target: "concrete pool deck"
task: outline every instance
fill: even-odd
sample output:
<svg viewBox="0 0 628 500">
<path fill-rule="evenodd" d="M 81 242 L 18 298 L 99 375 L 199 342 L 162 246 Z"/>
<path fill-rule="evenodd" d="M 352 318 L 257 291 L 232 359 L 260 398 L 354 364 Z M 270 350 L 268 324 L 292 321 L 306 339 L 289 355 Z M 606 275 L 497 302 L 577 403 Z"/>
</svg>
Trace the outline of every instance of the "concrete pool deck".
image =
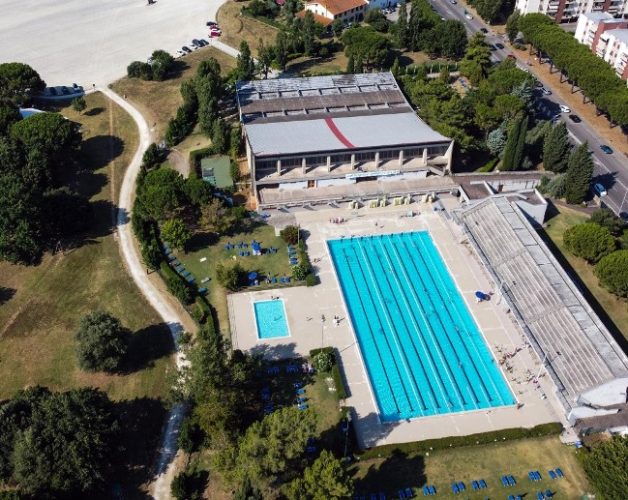
<svg viewBox="0 0 628 500">
<path fill-rule="evenodd" d="M 231 294 L 228 299 L 234 348 L 260 353 L 271 360 L 308 354 L 311 349 L 331 345 L 338 349 L 350 396 L 344 403 L 355 409 L 354 420 L 361 446 L 366 447 L 476 433 L 515 427 L 531 427 L 542 423 L 562 421 L 563 411 L 553 394 L 553 385 L 547 376 L 541 376 L 539 389 L 526 379 L 535 378 L 541 367 L 541 362 L 527 345 L 524 336 L 496 293 L 490 302 L 476 303 L 475 290 L 496 291 L 480 261 L 468 245 L 461 243 L 463 236 L 457 226 L 431 210 L 431 205 L 413 204 L 408 206 L 371 209 L 364 208 L 354 211 L 334 209 L 295 212 L 296 221 L 309 235 L 307 240 L 310 257 L 316 267 L 321 283 L 314 287 L 297 287 Z M 389 233 L 419 230 L 429 231 L 469 309 L 495 358 L 499 361 L 505 353 L 521 349 L 507 361 L 511 369 L 502 371 L 520 407 L 500 407 L 468 412 L 426 417 L 389 423 L 380 423 L 378 410 L 327 248 L 326 240 L 344 236 Z M 251 302 L 270 299 L 272 295 L 284 300 L 291 338 L 258 340 Z M 329 223 L 332 217 L 346 219 L 342 224 Z M 414 217 L 403 217 L 410 210 L 422 212 Z M 340 326 L 334 326 L 334 315 L 341 317 Z"/>
</svg>

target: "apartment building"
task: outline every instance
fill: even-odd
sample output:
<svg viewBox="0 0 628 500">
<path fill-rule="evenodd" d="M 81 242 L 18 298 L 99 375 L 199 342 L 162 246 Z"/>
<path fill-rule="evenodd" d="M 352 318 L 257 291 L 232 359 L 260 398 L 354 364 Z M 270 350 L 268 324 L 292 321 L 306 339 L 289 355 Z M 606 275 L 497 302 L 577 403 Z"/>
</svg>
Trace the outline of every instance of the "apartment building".
<svg viewBox="0 0 628 500">
<path fill-rule="evenodd" d="M 628 19 L 616 18 L 605 12 L 594 12 L 584 14 L 579 18 L 574 37 L 580 42 L 588 46 L 598 56 L 610 64 L 621 78 L 628 80 Z"/>
<path fill-rule="evenodd" d="M 628 16 L 628 0 L 516 0 L 515 8 L 523 14 L 536 13 L 543 13 L 555 19 L 557 23 L 570 22 L 575 22 L 581 14 L 588 13 L 598 13 L 605 12 L 617 17 Z"/>
<path fill-rule="evenodd" d="M 368 2 L 364 0 L 313 0 L 305 3 L 304 11 L 300 11 L 299 15 L 303 15 L 307 11 L 312 12 L 316 21 L 324 26 L 330 25 L 334 20 L 339 19 L 346 23 L 353 22 L 357 22 L 361 21 L 368 6 Z"/>
</svg>

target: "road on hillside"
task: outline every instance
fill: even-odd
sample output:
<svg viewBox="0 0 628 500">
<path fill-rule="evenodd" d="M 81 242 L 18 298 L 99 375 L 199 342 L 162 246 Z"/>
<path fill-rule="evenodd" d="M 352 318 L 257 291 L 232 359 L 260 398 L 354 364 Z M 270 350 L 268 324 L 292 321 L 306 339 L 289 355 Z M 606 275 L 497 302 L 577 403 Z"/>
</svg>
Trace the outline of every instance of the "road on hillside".
<svg viewBox="0 0 628 500">
<path fill-rule="evenodd" d="M 560 120 L 564 121 L 567 125 L 570 137 L 575 144 L 587 142 L 592 153 L 595 166 L 593 183 L 599 182 L 604 185 L 608 193 L 601 201 L 618 215 L 624 218 L 628 218 L 628 160 L 621 152 L 617 151 L 610 155 L 602 152 L 599 146 L 605 143 L 585 120 L 577 124 L 568 119 L 568 113 L 560 113 L 560 105 L 568 105 L 556 95 L 546 96 L 537 91 L 537 109 L 543 118 L 550 119 L 558 115 Z M 486 42 L 495 48 L 492 57 L 493 61 L 501 61 L 512 53 L 508 48 L 500 49 L 495 46 L 496 42 L 505 45 L 506 38 L 492 31 L 489 25 L 485 24 L 482 19 L 472 16 L 471 20 L 465 17 L 463 4 L 453 4 L 448 0 L 432 0 L 432 4 L 437 12 L 444 18 L 461 21 L 465 26 L 470 35 L 482 29 L 488 30 L 485 36 Z M 518 61 L 517 65 L 522 69 L 529 71 L 525 64 Z"/>
</svg>

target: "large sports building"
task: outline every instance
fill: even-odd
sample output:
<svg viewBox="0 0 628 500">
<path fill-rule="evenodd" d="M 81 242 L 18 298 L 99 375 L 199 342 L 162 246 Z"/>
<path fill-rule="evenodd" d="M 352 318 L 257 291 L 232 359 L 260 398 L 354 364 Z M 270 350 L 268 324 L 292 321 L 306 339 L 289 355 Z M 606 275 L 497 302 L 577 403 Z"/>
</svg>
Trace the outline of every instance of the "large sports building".
<svg viewBox="0 0 628 500">
<path fill-rule="evenodd" d="M 237 86 L 237 99 L 245 136 L 247 154 L 254 192 L 261 207 L 274 207 L 299 204 L 303 205 L 357 199 L 373 199 L 383 192 L 391 195 L 412 193 L 395 192 L 393 181 L 409 181 L 447 173 L 451 166 L 453 141 L 433 130 L 418 117 L 404 96 L 391 72 L 304 78 L 294 78 L 239 82 Z M 404 184 L 405 191 L 414 189 Z M 384 181 L 388 189 L 380 189 Z"/>
</svg>

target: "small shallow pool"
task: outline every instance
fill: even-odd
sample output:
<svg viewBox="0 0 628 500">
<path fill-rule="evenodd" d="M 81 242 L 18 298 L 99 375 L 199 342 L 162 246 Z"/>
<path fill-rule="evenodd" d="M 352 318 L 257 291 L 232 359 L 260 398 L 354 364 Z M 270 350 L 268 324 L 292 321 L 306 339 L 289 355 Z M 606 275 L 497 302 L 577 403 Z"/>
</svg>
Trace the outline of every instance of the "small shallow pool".
<svg viewBox="0 0 628 500">
<path fill-rule="evenodd" d="M 257 332 L 258 339 L 268 339 L 286 337 L 290 336 L 289 330 L 286 317 L 285 308 L 283 300 L 270 300 L 264 301 L 253 302 Z"/>
</svg>

